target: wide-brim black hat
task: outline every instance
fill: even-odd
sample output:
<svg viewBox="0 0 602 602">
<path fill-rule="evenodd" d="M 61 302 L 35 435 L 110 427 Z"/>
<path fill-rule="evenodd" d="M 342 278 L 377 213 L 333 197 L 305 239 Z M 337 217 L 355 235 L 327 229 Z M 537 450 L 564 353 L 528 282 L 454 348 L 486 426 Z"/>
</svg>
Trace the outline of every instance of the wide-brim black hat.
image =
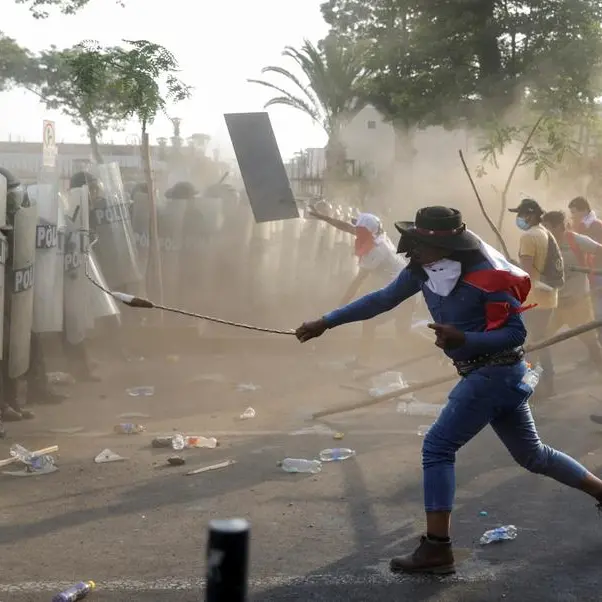
<svg viewBox="0 0 602 602">
<path fill-rule="evenodd" d="M 408 237 L 434 247 L 456 251 L 471 251 L 480 249 L 480 241 L 476 236 L 467 230 L 459 210 L 441 206 L 424 207 L 418 211 L 414 222 L 400 221 L 396 222 L 395 226 L 403 238 Z"/>
</svg>

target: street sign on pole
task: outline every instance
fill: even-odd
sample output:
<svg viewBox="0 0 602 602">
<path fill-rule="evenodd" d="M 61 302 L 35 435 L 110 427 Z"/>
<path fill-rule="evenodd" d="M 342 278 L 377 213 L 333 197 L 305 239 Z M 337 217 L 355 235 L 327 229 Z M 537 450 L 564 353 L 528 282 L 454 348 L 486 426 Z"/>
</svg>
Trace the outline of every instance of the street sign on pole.
<svg viewBox="0 0 602 602">
<path fill-rule="evenodd" d="M 56 143 L 55 124 L 53 121 L 43 120 L 43 166 L 53 168 L 56 166 L 56 160 L 58 152 Z"/>
</svg>

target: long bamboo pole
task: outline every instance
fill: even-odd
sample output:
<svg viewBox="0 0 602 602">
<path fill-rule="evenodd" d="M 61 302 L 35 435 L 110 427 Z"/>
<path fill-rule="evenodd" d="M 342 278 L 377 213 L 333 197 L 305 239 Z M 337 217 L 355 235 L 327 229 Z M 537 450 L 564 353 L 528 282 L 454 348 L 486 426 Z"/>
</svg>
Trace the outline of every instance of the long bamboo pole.
<svg viewBox="0 0 602 602">
<path fill-rule="evenodd" d="M 317 412 L 312 415 L 312 419 L 318 419 L 324 417 L 333 415 L 379 404 L 392 399 L 452 381 L 458 376 L 455 375 L 447 375 L 420 383 L 388 393 L 370 399 L 348 404 L 343 404 L 330 409 Z M 525 347 L 527 353 L 540 350 L 602 327 L 602 320 L 594 320 L 583 325 L 558 334 L 544 340 Z"/>
</svg>

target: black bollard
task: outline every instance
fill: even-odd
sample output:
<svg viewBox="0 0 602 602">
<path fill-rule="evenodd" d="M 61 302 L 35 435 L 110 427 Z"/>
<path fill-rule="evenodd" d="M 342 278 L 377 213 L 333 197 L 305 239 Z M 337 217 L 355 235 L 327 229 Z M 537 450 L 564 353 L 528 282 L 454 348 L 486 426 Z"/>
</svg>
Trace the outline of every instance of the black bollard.
<svg viewBox="0 0 602 602">
<path fill-rule="evenodd" d="M 247 580 L 250 525 L 245 519 L 231 519 L 229 520 L 214 520 L 210 522 L 207 552 L 207 579 L 206 602 L 247 602 Z"/>
</svg>

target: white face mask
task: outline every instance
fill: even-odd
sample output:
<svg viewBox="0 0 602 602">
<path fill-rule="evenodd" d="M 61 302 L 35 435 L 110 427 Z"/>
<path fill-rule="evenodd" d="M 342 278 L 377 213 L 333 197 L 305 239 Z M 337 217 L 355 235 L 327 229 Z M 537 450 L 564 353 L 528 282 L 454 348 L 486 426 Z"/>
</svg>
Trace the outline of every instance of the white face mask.
<svg viewBox="0 0 602 602">
<path fill-rule="evenodd" d="M 448 259 L 443 259 L 428 265 L 422 266 L 427 275 L 428 279 L 425 285 L 434 293 L 444 297 L 448 296 L 455 287 L 461 275 L 462 267 L 460 262 L 455 261 Z"/>
</svg>

